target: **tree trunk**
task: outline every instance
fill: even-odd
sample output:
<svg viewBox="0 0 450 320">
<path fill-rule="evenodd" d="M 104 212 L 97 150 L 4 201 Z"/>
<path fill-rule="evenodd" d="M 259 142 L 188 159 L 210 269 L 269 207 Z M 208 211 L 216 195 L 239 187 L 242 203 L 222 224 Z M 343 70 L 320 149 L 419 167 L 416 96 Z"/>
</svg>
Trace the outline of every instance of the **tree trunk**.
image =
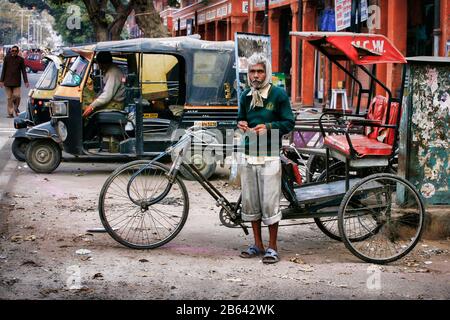
<svg viewBox="0 0 450 320">
<path fill-rule="evenodd" d="M 103 41 L 107 41 L 109 40 L 108 29 L 107 27 L 95 24 L 93 26 L 95 31 L 96 41 L 98 42 Z"/>
<path fill-rule="evenodd" d="M 162 23 L 159 15 L 154 8 L 153 1 L 149 0 L 136 0 L 133 7 L 135 14 L 136 22 L 143 33 L 145 37 L 151 38 L 158 37 L 164 37 L 168 36 L 168 32 Z"/>
<path fill-rule="evenodd" d="M 89 16 L 89 19 L 93 25 L 95 33 L 96 41 L 105 41 L 109 40 L 108 26 L 105 14 L 106 4 L 107 6 L 107 0 L 96 1 L 92 0 L 83 0 L 84 3 Z"/>
<path fill-rule="evenodd" d="M 111 2 L 114 7 L 116 11 L 116 15 L 114 16 L 114 20 L 108 28 L 111 36 L 111 40 L 120 40 L 120 36 L 124 25 L 127 19 L 133 8 L 135 0 L 131 0 L 128 5 L 124 5 L 120 0 L 111 0 Z"/>
</svg>

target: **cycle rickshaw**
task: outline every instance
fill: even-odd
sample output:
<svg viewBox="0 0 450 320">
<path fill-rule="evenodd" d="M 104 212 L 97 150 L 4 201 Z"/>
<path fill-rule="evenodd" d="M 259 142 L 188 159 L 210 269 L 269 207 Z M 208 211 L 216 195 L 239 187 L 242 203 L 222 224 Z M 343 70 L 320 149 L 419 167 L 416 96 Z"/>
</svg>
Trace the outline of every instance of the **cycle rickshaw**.
<svg viewBox="0 0 450 320">
<path fill-rule="evenodd" d="M 367 262 L 382 264 L 391 262 L 401 258 L 413 249 L 419 240 L 424 226 L 425 211 L 421 196 L 410 182 L 389 172 L 397 145 L 398 130 L 401 116 L 399 99 L 394 99 L 389 89 L 377 79 L 364 65 L 375 61 L 406 63 L 405 59 L 384 36 L 343 33 L 302 33 L 292 32 L 293 36 L 301 37 L 326 55 L 339 56 L 333 62 L 339 65 L 339 60 L 351 60 L 374 81 L 384 88 L 388 95 L 381 119 L 374 119 L 373 111 L 366 116 L 340 114 L 340 125 L 336 125 L 325 132 L 323 120 L 327 113 L 323 114 L 319 122 L 326 149 L 326 168 L 323 181 L 303 184 L 287 171 L 289 160 L 283 164 L 282 191 L 288 203 L 282 210 L 283 219 L 317 219 L 337 221 L 337 231 L 329 229 L 324 223 L 322 230 L 334 239 L 343 241 L 345 245 L 354 255 Z M 207 130 L 194 126 L 187 130 L 181 139 L 152 161 L 135 161 L 117 168 L 106 181 L 100 193 L 99 202 L 100 219 L 107 232 L 119 243 L 134 249 L 151 249 L 161 246 L 173 239 L 181 230 L 187 218 L 189 210 L 189 197 L 183 181 L 178 174 L 181 168 L 189 172 L 215 200 L 221 208 L 220 219 L 226 227 L 242 227 L 247 234 L 247 227 L 240 217 L 240 198 L 235 202 L 228 201 L 199 171 L 194 165 L 185 161 L 184 156 L 196 135 L 204 135 Z M 345 169 L 345 176 L 342 180 L 333 175 L 333 165 L 329 167 L 328 161 L 330 157 L 338 159 Z M 170 167 L 156 161 L 167 153 L 175 156 Z M 374 40 L 384 52 L 370 50 L 367 44 Z M 361 133 L 351 133 L 350 128 L 361 127 Z M 377 170 L 363 171 L 364 167 Z M 330 112 L 334 116 L 339 116 L 334 112 Z M 382 142 L 377 139 L 384 137 Z"/>
</svg>

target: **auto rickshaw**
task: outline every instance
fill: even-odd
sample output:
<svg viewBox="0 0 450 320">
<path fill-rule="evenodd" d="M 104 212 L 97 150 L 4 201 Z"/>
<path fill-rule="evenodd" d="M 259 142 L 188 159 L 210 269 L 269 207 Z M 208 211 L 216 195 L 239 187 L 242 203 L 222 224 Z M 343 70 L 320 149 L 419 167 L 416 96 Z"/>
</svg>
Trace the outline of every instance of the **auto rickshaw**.
<svg viewBox="0 0 450 320">
<path fill-rule="evenodd" d="M 58 167 L 62 159 L 61 150 L 80 158 L 95 157 L 105 159 L 121 159 L 150 158 L 158 154 L 172 144 L 177 130 L 189 127 L 195 124 L 214 128 L 232 140 L 233 130 L 225 130 L 235 128 L 238 109 L 235 82 L 234 41 L 216 42 L 200 40 L 196 37 L 182 37 L 122 40 L 97 43 L 93 51 L 74 49 L 79 55 L 57 89 L 53 100 L 49 103 L 51 114 L 50 121 L 34 127 L 26 133 L 32 141 L 27 148 L 26 159 L 31 169 L 39 173 L 50 173 Z M 110 51 L 113 57 L 113 62 L 119 64 L 124 74 L 123 80 L 126 90 L 123 110 L 104 110 L 97 113 L 96 134 L 92 140 L 84 136 L 90 124 L 82 118 L 83 111 L 101 91 L 101 77 L 95 59 L 97 52 Z M 217 160 L 224 160 L 223 154 L 210 153 L 210 159 L 203 154 L 192 152 L 191 159 L 206 177 L 210 177 L 215 171 Z M 210 136 L 208 143 L 214 142 L 214 138 Z"/>
<path fill-rule="evenodd" d="M 57 86 L 61 81 L 68 67 L 77 54 L 69 48 L 63 50 L 60 55 L 48 55 L 43 58 L 48 61 L 46 68 L 33 89 L 29 91 L 26 110 L 21 112 L 14 120 L 14 126 L 16 130 L 13 136 L 14 140 L 12 144 L 12 152 L 18 161 L 25 161 L 25 153 L 27 145 L 30 140 L 26 134 L 28 128 L 48 121 L 50 120 L 50 113 L 49 109 L 45 104 L 53 98 Z"/>
</svg>

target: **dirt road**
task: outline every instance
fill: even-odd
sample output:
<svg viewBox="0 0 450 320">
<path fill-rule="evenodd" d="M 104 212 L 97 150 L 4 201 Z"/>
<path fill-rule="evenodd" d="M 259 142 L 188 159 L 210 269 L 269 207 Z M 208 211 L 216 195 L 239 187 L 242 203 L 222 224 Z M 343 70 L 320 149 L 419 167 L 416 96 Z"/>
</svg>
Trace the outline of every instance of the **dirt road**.
<svg viewBox="0 0 450 320">
<path fill-rule="evenodd" d="M 22 163 L 18 163 L 15 176 L 1 205 L 0 274 L 0 299 L 304 299 L 450 299 L 450 241 L 422 241 L 406 258 L 386 266 L 377 266 L 364 263 L 347 251 L 343 244 L 327 238 L 314 224 L 284 227 L 279 230 L 279 249 L 282 261 L 275 265 L 263 265 L 260 259 L 243 259 L 238 257 L 239 252 L 252 242 L 252 235 L 245 236 L 241 229 L 230 229 L 221 225 L 218 216 L 219 210 L 206 192 L 196 182 L 186 182 L 190 198 L 190 213 L 186 224 L 180 234 L 166 246 L 150 251 L 131 250 L 118 244 L 108 234 L 88 233 L 88 229 L 101 226 L 97 210 L 98 195 L 105 178 L 118 164 L 63 163 L 52 175 L 36 175 Z M 214 178 L 213 183 L 231 199 L 235 199 L 240 192 L 229 187 L 225 170 Z M 263 229 L 263 235 L 267 240 L 267 229 Z"/>
</svg>

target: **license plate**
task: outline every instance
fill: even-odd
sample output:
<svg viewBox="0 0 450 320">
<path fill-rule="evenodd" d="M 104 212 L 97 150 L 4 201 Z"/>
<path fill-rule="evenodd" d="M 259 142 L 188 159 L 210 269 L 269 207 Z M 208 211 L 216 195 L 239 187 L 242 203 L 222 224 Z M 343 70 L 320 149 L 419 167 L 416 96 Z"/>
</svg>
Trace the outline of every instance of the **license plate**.
<svg viewBox="0 0 450 320">
<path fill-rule="evenodd" d="M 152 118 L 158 118 L 158 114 L 156 113 L 144 113 L 143 116 L 143 118 L 147 119 Z"/>
<path fill-rule="evenodd" d="M 195 121 L 194 124 L 194 126 L 209 127 L 217 127 L 217 121 Z"/>
</svg>

